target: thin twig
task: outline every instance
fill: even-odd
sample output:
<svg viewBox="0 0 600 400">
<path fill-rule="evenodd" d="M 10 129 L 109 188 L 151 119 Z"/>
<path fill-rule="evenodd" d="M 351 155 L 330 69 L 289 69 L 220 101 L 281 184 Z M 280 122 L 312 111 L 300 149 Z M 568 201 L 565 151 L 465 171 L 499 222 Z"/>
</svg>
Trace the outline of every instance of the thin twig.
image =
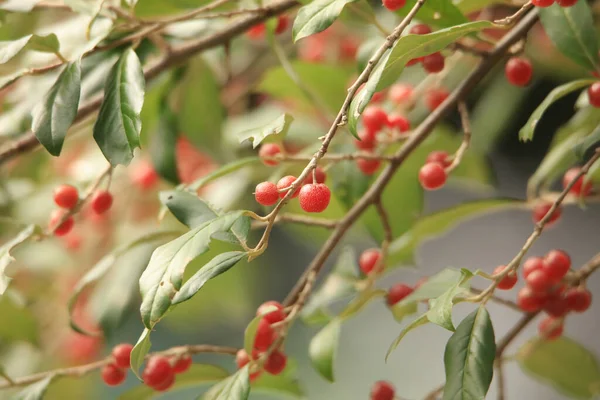
<svg viewBox="0 0 600 400">
<path fill-rule="evenodd" d="M 279 214 L 274 223 L 283 222 L 295 223 L 309 226 L 324 227 L 322 228 L 332 229 L 336 227 L 338 222 L 335 220 L 333 220 L 322 218 L 311 217 L 303 215 L 287 214 Z M 252 221 L 252 227 L 253 229 L 266 227 L 268 223 L 267 221 Z"/>
<path fill-rule="evenodd" d="M 434 389 L 429 393 L 425 396 L 424 400 L 437 400 L 438 396 L 443 392 L 445 386 L 445 382 Z"/>
<path fill-rule="evenodd" d="M 490 300 L 496 303 L 503 305 L 516 311 L 522 312 L 522 310 L 515 302 L 495 296 L 490 296 Z M 471 287 L 470 292 L 475 295 L 482 294 L 483 290 Z"/>
<path fill-rule="evenodd" d="M 471 126 L 467 107 L 464 101 L 458 102 L 458 107 L 459 113 L 461 117 L 461 122 L 463 130 L 463 139 L 453 158 L 452 163 L 445 169 L 448 173 L 458 167 L 470 145 L 472 132 L 471 131 Z"/>
<path fill-rule="evenodd" d="M 519 10 L 510 16 L 507 17 L 499 20 L 494 21 L 494 23 L 501 25 L 510 25 L 512 24 L 519 19 L 531 9 L 535 6 L 529 1 L 527 3 L 522 6 Z"/>
<path fill-rule="evenodd" d="M 573 285 L 576 285 L 586 281 L 590 275 L 600 268 L 600 253 L 595 256 L 582 267 L 575 273 Z"/>
<path fill-rule="evenodd" d="M 497 383 L 497 400 L 504 400 L 505 398 L 505 380 L 503 364 L 503 360 L 501 359 L 497 359 L 495 363 L 496 377 L 495 376 Z"/>
</svg>

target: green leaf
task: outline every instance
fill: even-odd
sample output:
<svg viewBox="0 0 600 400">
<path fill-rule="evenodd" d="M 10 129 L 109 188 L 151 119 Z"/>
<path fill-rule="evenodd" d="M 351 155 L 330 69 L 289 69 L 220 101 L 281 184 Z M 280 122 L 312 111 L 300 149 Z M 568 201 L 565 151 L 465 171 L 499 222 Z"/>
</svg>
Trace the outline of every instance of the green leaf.
<svg viewBox="0 0 600 400">
<path fill-rule="evenodd" d="M 580 79 L 557 87 L 551 91 L 545 99 L 532 114 L 527 122 L 519 132 L 519 138 L 523 141 L 528 141 L 533 139 L 535 129 L 546 110 L 556 101 L 572 92 L 583 88 L 590 85 L 596 81 L 592 79 Z"/>
<path fill-rule="evenodd" d="M 32 35 L 30 40 L 28 46 L 31 50 L 42 52 L 53 53 L 58 53 L 60 49 L 60 44 L 56 35 L 54 34 L 49 34 L 44 36 L 36 35 Z"/>
<path fill-rule="evenodd" d="M 38 140 L 46 149 L 52 155 L 57 156 L 60 154 L 66 134 L 72 123 L 77 113 L 80 98 L 81 80 L 81 73 L 80 60 L 76 62 L 68 64 L 59 76 L 57 80 L 52 87 L 45 95 L 43 99 L 32 111 L 32 123 L 31 130 L 36 136 Z"/>
<path fill-rule="evenodd" d="M 30 40 L 32 35 L 30 35 L 17 39 L 13 41 L 0 41 L 0 64 L 3 64 L 9 61 L 14 57 L 22 50 L 23 50 Z"/>
<path fill-rule="evenodd" d="M 392 343 L 388 349 L 387 353 L 385 358 L 386 362 L 391 354 L 397 347 L 406 334 L 412 330 L 418 327 L 429 323 L 429 321 L 426 314 L 423 314 L 417 318 L 407 325 L 400 333 Z"/>
<path fill-rule="evenodd" d="M 141 379 L 139 374 L 139 370 L 143 362 L 151 347 L 150 335 L 151 331 L 146 328 L 142 333 L 136 344 L 131 352 L 130 359 L 130 365 L 132 370 L 138 379 Z"/>
<path fill-rule="evenodd" d="M 585 157 L 587 153 L 595 150 L 600 147 L 600 127 L 598 127 L 590 134 L 584 138 L 575 146 L 574 151 L 576 156 L 581 159 Z"/>
<path fill-rule="evenodd" d="M 208 251 L 211 238 L 215 233 L 228 231 L 236 221 L 244 212 L 236 211 L 220 216 L 193 229 L 176 239 L 156 249 L 153 254 L 149 264 L 140 279 L 140 289 L 142 296 L 142 303 L 140 309 L 144 325 L 150 329 L 158 322 L 171 306 L 173 298 L 181 288 L 183 281 L 183 274 L 188 263 L 198 256 Z"/>
<path fill-rule="evenodd" d="M 150 140 L 150 154 L 155 171 L 162 177 L 173 184 L 179 184 L 179 177 L 177 169 L 176 154 L 176 147 L 178 135 L 177 122 L 176 117 L 167 104 L 163 104 L 160 113 L 156 129 Z"/>
<path fill-rule="evenodd" d="M 291 397 L 302 399 L 304 398 L 304 393 L 298 382 L 298 380 L 288 375 L 284 373 L 276 376 L 268 374 L 262 374 L 257 381 L 252 383 L 252 392 L 263 392 L 271 394 L 278 394 L 282 396 Z"/>
<path fill-rule="evenodd" d="M 501 199 L 497 200 L 483 200 L 466 203 L 420 218 L 410 230 L 393 241 L 390 247 L 387 262 L 390 267 L 402 263 L 409 263 L 414 261 L 414 252 L 419 244 L 425 240 L 441 234 L 469 218 L 475 217 L 484 213 L 489 213 L 505 209 L 522 207 L 524 203 L 513 200 Z"/>
<path fill-rule="evenodd" d="M 220 254 L 215 257 L 188 280 L 184 284 L 172 299 L 172 304 L 175 305 L 190 299 L 194 294 L 198 292 L 207 281 L 227 271 L 243 258 L 247 256 L 247 252 L 233 251 Z"/>
<path fill-rule="evenodd" d="M 229 163 L 222 166 L 216 170 L 205 176 L 195 181 L 188 185 L 191 191 L 196 191 L 205 185 L 219 178 L 227 175 L 234 172 L 251 165 L 260 163 L 260 157 L 246 157 Z"/>
<path fill-rule="evenodd" d="M 594 70 L 598 65 L 598 42 L 592 16 L 592 12 L 586 1 L 578 1 L 571 7 L 561 7 L 557 4 L 544 8 L 538 10 L 541 22 L 548 36 L 557 48 L 562 53 L 576 63 L 590 70 Z"/>
<path fill-rule="evenodd" d="M 255 316 L 247 326 L 245 330 L 244 337 L 244 348 L 248 354 L 252 354 L 254 347 L 255 338 L 259 323 L 263 319 L 264 315 Z"/>
<path fill-rule="evenodd" d="M 452 309 L 454 304 L 454 300 L 458 295 L 463 294 L 468 291 L 470 286 L 467 282 L 475 276 L 469 271 L 465 269 L 461 269 L 461 279 L 449 288 L 442 294 L 438 297 L 434 298 L 430 300 L 430 308 L 426 315 L 429 321 L 451 331 L 455 330 L 452 320 Z"/>
<path fill-rule="evenodd" d="M 394 46 L 379 62 L 361 91 L 355 97 L 350 106 L 349 113 L 349 128 L 355 135 L 357 128 L 358 119 L 375 92 L 383 89 L 395 82 L 402 72 L 407 62 L 414 58 L 425 56 L 443 49 L 463 36 L 480 31 L 487 28 L 498 27 L 489 21 L 476 21 L 450 27 L 425 35 L 415 35 L 411 34 L 401 37 Z"/>
<path fill-rule="evenodd" d="M 595 355 L 587 349 L 573 340 L 563 336 L 555 340 L 541 341 L 534 339 L 535 343 L 531 341 L 524 345 L 518 356 L 518 361 L 522 369 L 532 376 L 551 385 L 560 392 L 571 398 L 586 399 L 596 398 L 600 393 L 600 368 Z"/>
<path fill-rule="evenodd" d="M 37 35 L 28 35 L 12 41 L 0 41 L 0 64 L 3 64 L 9 61 L 27 47 L 35 51 L 55 53 L 59 51 L 59 43 L 55 33 L 43 36 Z"/>
<path fill-rule="evenodd" d="M 165 191 L 159 193 L 160 200 L 180 222 L 192 229 L 197 227 L 211 220 L 215 219 L 218 215 L 210 206 L 196 195 L 187 191 L 177 190 Z"/>
<path fill-rule="evenodd" d="M 447 291 L 461 284 L 464 278 L 466 273 L 465 271 L 452 268 L 447 268 L 430 277 L 415 290 L 401 301 L 397 304 L 416 302 L 433 299 L 443 295 Z"/>
<path fill-rule="evenodd" d="M 334 380 L 334 374 L 333 367 L 335 356 L 337 351 L 338 343 L 341 331 L 341 321 L 335 318 L 313 337 L 309 346 L 309 355 L 314 368 L 326 379 L 332 383 Z"/>
<path fill-rule="evenodd" d="M 272 135 L 277 135 L 276 141 L 282 140 L 285 136 L 294 118 L 288 114 L 283 114 L 273 121 L 263 126 L 251 129 L 240 133 L 239 138 L 240 143 L 249 140 L 255 149 L 263 140 Z"/>
<path fill-rule="evenodd" d="M 372 290 L 364 291 L 360 292 L 360 294 L 350 302 L 346 308 L 340 313 L 339 318 L 343 320 L 347 319 L 355 315 L 365 308 L 372 300 L 379 298 L 385 297 L 387 292 L 385 290 L 377 289 L 370 289 Z"/>
<path fill-rule="evenodd" d="M 4 244 L 0 248 L 0 295 L 3 295 L 12 279 L 4 274 L 7 268 L 15 259 L 10 255 L 10 251 L 15 247 L 22 243 L 36 234 L 40 233 L 39 228 L 35 225 L 29 225 L 24 229 L 15 237 Z"/>
<path fill-rule="evenodd" d="M 26 387 L 22 390 L 15 394 L 12 398 L 12 400 L 42 400 L 54 376 L 51 375 L 41 380 Z"/>
<path fill-rule="evenodd" d="M 458 7 L 449 0 L 426 0 L 415 17 L 420 21 L 438 27 L 447 27 L 462 24 L 468 21 L 468 20 Z M 410 11 L 416 3 L 416 0 L 409 0 L 403 7 L 396 11 L 396 14 L 405 17 Z"/>
<path fill-rule="evenodd" d="M 15 12 L 20 12 L 25 13 L 29 12 L 34 8 L 36 4 L 42 0 L 5 0 L 0 3 L 0 9 Z"/>
<path fill-rule="evenodd" d="M 133 157 L 133 150 L 139 146 L 139 137 L 141 129 L 140 113 L 142 109 L 144 98 L 144 76 L 140 62 L 134 50 L 130 48 L 123 53 L 109 73 L 104 87 L 104 98 L 94 128 L 94 138 L 107 160 L 114 166 L 119 164 L 128 165 Z"/>
<path fill-rule="evenodd" d="M 305 37 L 321 32 L 329 27 L 339 16 L 346 4 L 356 1 L 357 0 L 316 0 L 300 8 L 294 21 L 293 30 L 292 29 L 294 42 Z"/>
<path fill-rule="evenodd" d="M 484 399 L 491 383 L 493 375 L 493 366 L 495 357 L 496 347 L 493 326 L 487 311 L 484 307 L 480 307 L 468 316 L 460 323 L 455 332 L 450 338 L 446 346 L 444 357 L 446 376 L 446 382 L 444 390 L 443 400 L 461 400 Z"/>
<path fill-rule="evenodd" d="M 10 343 L 16 341 L 25 341 L 35 345 L 39 343 L 38 323 L 32 311 L 23 304 L 14 294 L 9 291 L 4 296 L 0 297 L 0 313 L 4 321 L 10 321 L 10 323 L 0 324 L 0 340 L 4 343 Z"/>
<path fill-rule="evenodd" d="M 248 399 L 250 392 L 249 372 L 248 371 L 249 366 L 247 365 L 239 370 L 234 374 L 211 388 L 201 399 L 206 400 L 244 400 Z"/>
<path fill-rule="evenodd" d="M 204 384 L 218 382 L 228 377 L 229 373 L 221 367 L 208 364 L 193 364 L 190 369 L 183 373 L 177 375 L 177 378 L 170 390 L 171 392 L 190 387 L 196 387 Z M 129 390 L 119 396 L 118 400 L 150 400 L 159 397 L 161 394 L 145 385 L 140 385 Z"/>
<path fill-rule="evenodd" d="M 395 304 L 391 308 L 392 314 L 394 318 L 397 322 L 402 322 L 403 319 L 410 315 L 416 314 L 418 311 L 418 302 L 413 301 L 411 302 L 404 302 Z"/>
</svg>

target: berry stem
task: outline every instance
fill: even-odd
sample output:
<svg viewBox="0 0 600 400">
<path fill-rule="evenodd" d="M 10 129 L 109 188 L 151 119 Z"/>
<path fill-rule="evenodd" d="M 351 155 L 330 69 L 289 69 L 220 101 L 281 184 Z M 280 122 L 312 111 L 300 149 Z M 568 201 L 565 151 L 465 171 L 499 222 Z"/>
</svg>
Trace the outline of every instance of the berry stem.
<svg viewBox="0 0 600 400">
<path fill-rule="evenodd" d="M 470 145 L 472 132 L 471 131 L 471 127 L 469 115 L 467 107 L 464 101 L 458 102 L 458 110 L 461 118 L 461 122 L 463 129 L 463 139 L 453 158 L 452 163 L 446 168 L 446 172 L 449 173 L 455 169 L 459 165 L 463 158 Z"/>
<path fill-rule="evenodd" d="M 530 0 L 528 2 L 523 5 L 518 11 L 513 14 L 509 16 L 499 20 L 494 21 L 494 23 L 501 25 L 510 25 L 512 24 L 519 19 L 532 8 L 534 7 Z"/>
</svg>

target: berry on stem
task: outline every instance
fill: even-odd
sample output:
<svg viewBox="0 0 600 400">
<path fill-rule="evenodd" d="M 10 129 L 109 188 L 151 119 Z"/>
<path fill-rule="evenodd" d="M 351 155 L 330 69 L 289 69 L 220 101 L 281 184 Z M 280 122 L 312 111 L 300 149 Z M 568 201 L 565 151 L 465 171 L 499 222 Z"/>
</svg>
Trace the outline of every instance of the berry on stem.
<svg viewBox="0 0 600 400">
<path fill-rule="evenodd" d="M 518 57 L 512 57 L 507 63 L 505 67 L 505 74 L 510 84 L 517 86 L 526 86 L 530 81 L 532 76 L 533 70 L 530 61 L 524 58 Z"/>
<path fill-rule="evenodd" d="M 255 337 L 254 346 L 255 349 L 262 352 L 267 351 L 276 338 L 276 332 L 271 326 L 270 322 L 265 318 L 260 320 L 257 328 Z"/>
<path fill-rule="evenodd" d="M 592 84 L 592 85 L 588 87 L 587 91 L 589 102 L 593 107 L 600 108 L 600 82 L 596 82 Z"/>
<path fill-rule="evenodd" d="M 539 223 L 546 215 L 552 207 L 551 203 L 544 202 L 542 203 L 538 203 L 533 207 L 533 211 L 532 218 L 535 223 Z M 554 211 L 549 219 L 546 224 L 546 226 L 549 226 L 556 222 L 560 217 L 562 212 L 560 207 L 557 207 Z"/>
<path fill-rule="evenodd" d="M 179 357 L 176 361 L 173 366 L 173 370 L 175 374 L 177 374 L 182 373 L 186 371 L 191 367 L 193 361 L 191 357 L 191 356 L 186 354 Z"/>
<path fill-rule="evenodd" d="M 267 301 L 257 308 L 256 316 L 264 315 L 263 319 L 267 321 L 272 324 L 282 321 L 286 318 L 283 305 L 276 301 Z"/>
<path fill-rule="evenodd" d="M 531 2 L 534 6 L 542 8 L 545 8 L 550 6 L 553 5 L 555 1 L 553 0 L 532 0 Z"/>
<path fill-rule="evenodd" d="M 556 339 L 562 335 L 563 331 L 563 322 L 552 317 L 547 317 L 539 323 L 538 328 L 539 335 L 548 340 L 552 340 Z"/>
<path fill-rule="evenodd" d="M 287 356 L 279 350 L 274 350 L 268 357 L 264 364 L 264 370 L 273 375 L 277 375 L 281 373 L 285 369 L 287 362 Z"/>
<path fill-rule="evenodd" d="M 143 382 L 147 385 L 151 387 L 156 387 L 160 385 L 164 382 L 168 380 L 174 374 L 173 369 L 169 361 L 166 357 L 160 356 L 152 356 L 148 361 L 142 375 Z"/>
<path fill-rule="evenodd" d="M 413 93 L 413 88 L 411 85 L 403 83 L 399 83 L 391 86 L 389 90 L 388 95 L 389 99 L 394 103 L 400 105 L 412 99 Z"/>
<path fill-rule="evenodd" d="M 533 291 L 537 293 L 542 293 L 547 292 L 556 282 L 548 274 L 544 269 L 542 269 L 531 272 L 526 279 L 527 284 L 529 288 Z"/>
<path fill-rule="evenodd" d="M 392 306 L 396 304 L 412 293 L 414 289 L 407 285 L 402 283 L 400 283 L 391 287 L 388 292 L 386 299 L 388 306 Z"/>
<path fill-rule="evenodd" d="M 579 312 L 583 312 L 587 310 L 590 306 L 592 301 L 592 295 L 590 291 L 583 288 L 575 287 L 567 290 L 564 295 L 567 306 L 571 311 Z"/>
<path fill-rule="evenodd" d="M 445 168 L 449 167 L 450 166 L 452 162 L 449 155 L 446 151 L 432 151 L 427 157 L 425 163 L 438 163 L 444 167 Z"/>
<path fill-rule="evenodd" d="M 364 111 L 362 115 L 363 124 L 365 128 L 369 131 L 373 132 L 377 132 L 387 124 L 388 118 L 387 113 L 381 108 L 377 106 L 368 106 Z"/>
<path fill-rule="evenodd" d="M 130 355 L 133 348 L 133 345 L 127 343 L 123 343 L 118 345 L 114 347 L 111 353 L 112 357 L 114 358 L 114 362 L 117 367 L 122 368 L 130 368 Z"/>
<path fill-rule="evenodd" d="M 373 150 L 376 146 L 376 132 L 368 129 L 364 129 L 358 132 L 359 140 L 354 141 L 355 146 L 359 149 L 368 151 Z"/>
<path fill-rule="evenodd" d="M 410 130 L 410 122 L 406 117 L 399 115 L 389 115 L 388 118 L 388 126 L 391 128 L 396 129 L 401 133 L 406 132 Z"/>
<path fill-rule="evenodd" d="M 562 295 L 562 293 L 560 293 L 549 297 L 543 307 L 544 311 L 549 315 L 557 318 L 562 317 L 567 314 L 569 310 L 568 305 L 565 299 Z"/>
<path fill-rule="evenodd" d="M 406 2 L 406 0 L 382 0 L 382 3 L 384 7 L 390 11 L 395 11 L 405 6 Z"/>
<path fill-rule="evenodd" d="M 441 72 L 444 68 L 445 64 L 445 60 L 443 55 L 439 52 L 436 52 L 429 55 L 423 57 L 422 62 L 423 67 L 427 73 L 437 73 Z"/>
<path fill-rule="evenodd" d="M 250 27 L 246 33 L 249 38 L 255 40 L 260 39 L 264 36 L 266 29 L 266 25 L 263 23 L 259 23 L 255 25 L 251 27 Z"/>
<path fill-rule="evenodd" d="M 74 186 L 64 184 L 57 187 L 54 191 L 53 197 L 55 204 L 61 207 L 66 209 L 70 209 L 74 208 L 77 204 L 79 200 L 78 190 Z"/>
<path fill-rule="evenodd" d="M 113 201 L 113 197 L 111 193 L 104 190 L 100 190 L 95 192 L 91 199 L 91 206 L 93 211 L 97 214 L 103 214 L 111 208 Z"/>
<path fill-rule="evenodd" d="M 278 17 L 277 24 L 275 30 L 275 34 L 280 34 L 286 31 L 289 25 L 290 20 L 288 15 L 281 15 Z"/>
<path fill-rule="evenodd" d="M 519 290 L 517 297 L 517 305 L 525 312 L 534 312 L 540 310 L 544 305 L 547 299 L 544 295 L 540 295 L 534 292 L 530 288 L 526 286 Z"/>
<path fill-rule="evenodd" d="M 274 183 L 270 182 L 262 182 L 257 185 L 255 189 L 255 198 L 258 203 L 265 206 L 269 206 L 273 205 L 278 201 L 279 195 L 277 187 Z"/>
<path fill-rule="evenodd" d="M 513 288 L 516 284 L 518 279 L 517 275 L 515 271 L 512 271 L 508 274 L 498 282 L 497 288 L 503 290 L 509 290 Z M 506 266 L 502 265 L 496 268 L 493 272 L 493 276 L 499 274 L 505 270 Z"/>
<path fill-rule="evenodd" d="M 395 396 L 395 390 L 391 383 L 384 381 L 377 381 L 372 387 L 370 396 L 370 400 L 393 400 Z"/>
<path fill-rule="evenodd" d="M 301 208 L 306 212 L 319 213 L 325 210 L 329 204 L 331 197 L 331 193 L 328 187 L 324 184 L 309 184 L 302 187 L 299 194 L 299 200 Z"/>
<path fill-rule="evenodd" d="M 126 376 L 126 370 L 120 368 L 113 364 L 107 364 L 102 368 L 101 375 L 103 380 L 107 385 L 112 386 L 116 386 L 121 384 L 125 380 Z"/>
<path fill-rule="evenodd" d="M 281 148 L 278 144 L 272 143 L 266 143 L 261 146 L 258 154 L 262 161 L 264 165 L 269 166 L 275 166 L 279 164 L 279 162 L 275 160 L 268 160 L 264 158 L 273 157 L 281 153 Z"/>
<path fill-rule="evenodd" d="M 526 278 L 534 271 L 542 269 L 544 266 L 544 262 L 543 258 L 539 257 L 529 257 L 531 258 L 527 259 L 523 265 L 523 277 Z"/>
<path fill-rule="evenodd" d="M 381 256 L 381 253 L 379 249 L 369 249 L 364 251 L 363 251 L 359 258 L 359 266 L 362 272 L 366 275 L 372 272 L 375 267 Z"/>
<path fill-rule="evenodd" d="M 157 391 L 163 392 L 169 390 L 173 385 L 175 381 L 175 375 L 176 374 L 172 373 L 171 374 L 167 376 L 165 380 L 164 380 L 160 383 L 154 386 L 153 388 Z"/>
<path fill-rule="evenodd" d="M 432 32 L 431 28 L 428 25 L 424 24 L 416 24 L 409 29 L 409 34 L 414 34 L 419 35 L 428 34 Z"/>
<path fill-rule="evenodd" d="M 368 176 L 373 175 L 379 168 L 381 164 L 382 163 L 378 160 L 372 159 L 366 159 L 360 158 L 356 160 L 357 167 L 361 170 L 362 173 Z"/>
<path fill-rule="evenodd" d="M 428 190 L 435 190 L 441 188 L 445 184 L 447 177 L 446 171 L 443 166 L 438 163 L 426 163 L 420 170 L 418 176 L 420 182 L 423 187 Z"/>
<path fill-rule="evenodd" d="M 142 190 L 150 190 L 158 183 L 159 177 L 155 170 L 150 162 L 144 161 L 135 166 L 132 170 L 130 178 L 135 185 Z"/>
<path fill-rule="evenodd" d="M 284 198 L 290 190 L 286 190 L 284 191 L 283 189 L 290 187 L 292 184 L 297 178 L 293 176 L 289 175 L 280 179 L 277 183 L 277 189 L 279 192 L 279 196 L 280 198 Z M 300 188 L 297 188 L 292 195 L 291 198 L 294 198 L 298 196 Z"/>
<path fill-rule="evenodd" d="M 581 195 L 586 196 L 590 194 L 592 190 L 592 184 L 589 182 L 584 185 L 584 176 L 580 176 L 571 188 L 570 193 L 580 196 Z M 562 183 L 565 189 L 577 176 L 581 172 L 581 168 L 576 167 L 568 170 L 564 175 Z"/>
<path fill-rule="evenodd" d="M 72 216 L 70 216 L 63 222 L 58 225 L 61 220 L 65 214 L 65 210 L 57 209 L 52 212 L 50 216 L 49 227 L 53 232 L 55 236 L 63 236 L 69 233 L 72 229 L 74 225 L 74 220 Z"/>
<path fill-rule="evenodd" d="M 316 183 L 324 183 L 326 179 L 326 173 L 321 167 L 317 166 L 314 171 L 314 175 L 313 172 L 309 173 L 304 182 L 304 184 L 310 184 L 314 183 L 313 180 L 313 175 L 316 176 Z"/>
<path fill-rule="evenodd" d="M 237 367 L 240 369 L 242 368 L 249 363 L 250 359 L 245 349 L 240 349 L 236 354 L 236 359 L 235 359 Z"/>
<path fill-rule="evenodd" d="M 447 90 L 442 88 L 438 88 L 436 89 L 431 89 L 425 93 L 425 103 L 428 109 L 431 111 L 435 110 L 438 107 L 450 96 Z"/>
<path fill-rule="evenodd" d="M 563 251 L 559 250 L 552 250 L 545 256 L 544 261 L 544 271 L 552 281 L 557 282 L 563 278 L 567 273 L 571 266 L 571 261 L 569 255 Z"/>
</svg>

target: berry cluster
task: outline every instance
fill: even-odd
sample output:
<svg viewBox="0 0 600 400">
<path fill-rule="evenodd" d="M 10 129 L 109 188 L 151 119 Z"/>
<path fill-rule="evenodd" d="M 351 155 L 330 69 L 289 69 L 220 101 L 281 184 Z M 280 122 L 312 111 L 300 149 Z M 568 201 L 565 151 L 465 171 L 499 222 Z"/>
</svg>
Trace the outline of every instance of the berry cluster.
<svg viewBox="0 0 600 400">
<path fill-rule="evenodd" d="M 448 173 L 447 169 L 452 163 L 451 159 L 447 152 L 443 151 L 433 151 L 427 157 L 424 165 L 420 170 L 418 175 L 419 181 L 424 189 L 431 190 L 435 190 L 441 188 L 446 182 Z"/>
<path fill-rule="evenodd" d="M 445 59 L 443 55 L 439 52 L 435 52 L 428 55 L 410 60 L 407 64 L 407 66 L 411 66 L 420 63 L 425 71 L 430 74 L 437 73 L 441 72 L 445 66 Z M 425 24 L 416 24 L 409 30 L 409 34 L 420 35 L 428 34 L 432 32 L 431 28 Z"/>
<path fill-rule="evenodd" d="M 394 400 L 395 396 L 395 389 L 392 384 L 386 381 L 377 381 L 372 385 L 370 396 L 370 400 Z"/>
<path fill-rule="evenodd" d="M 261 39 L 265 36 L 266 27 L 265 23 L 260 23 L 251 27 L 246 33 L 249 38 L 255 40 Z M 285 15 L 280 15 L 277 20 L 277 24 L 275 28 L 275 33 L 280 34 L 286 31 L 289 26 L 290 22 L 289 16 Z"/>
<path fill-rule="evenodd" d="M 511 57 L 505 66 L 505 75 L 509 83 L 515 86 L 523 87 L 528 85 L 531 80 L 533 73 L 533 68 L 531 63 L 528 59 L 521 57 Z"/>
<path fill-rule="evenodd" d="M 349 31 L 340 24 L 335 23 L 330 27 L 323 31 L 304 38 L 298 43 L 298 58 L 304 61 L 314 63 L 321 63 L 330 62 L 335 64 L 355 61 L 360 42 L 359 38 L 354 36 L 353 32 Z"/>
<path fill-rule="evenodd" d="M 253 365 L 253 369 L 250 374 L 250 380 L 254 381 L 262 374 L 263 370 L 272 375 L 278 375 L 285 369 L 287 362 L 287 356 L 279 349 L 270 349 L 279 336 L 273 325 L 281 322 L 285 320 L 286 314 L 282 305 L 275 301 L 268 301 L 260 306 L 257 310 L 256 316 L 263 316 L 258 325 L 256 332 L 252 354 L 252 361 L 260 361 Z M 236 356 L 236 363 L 239 369 L 250 363 L 250 357 L 245 349 L 240 349 Z M 268 352 L 265 360 L 263 355 Z"/>
<path fill-rule="evenodd" d="M 532 0 L 531 2 L 534 6 L 542 8 L 550 7 L 551 6 L 555 3 L 564 8 L 574 6 L 577 2 L 579 0 Z"/>
</svg>

